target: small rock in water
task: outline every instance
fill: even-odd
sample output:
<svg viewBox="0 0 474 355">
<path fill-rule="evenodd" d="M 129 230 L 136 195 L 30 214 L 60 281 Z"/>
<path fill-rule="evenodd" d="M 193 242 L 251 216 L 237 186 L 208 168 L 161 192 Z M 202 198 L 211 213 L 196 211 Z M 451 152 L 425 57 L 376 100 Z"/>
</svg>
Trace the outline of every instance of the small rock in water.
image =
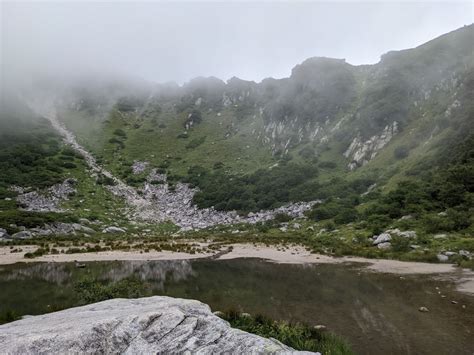
<svg viewBox="0 0 474 355">
<path fill-rule="evenodd" d="M 420 312 L 429 312 L 429 309 L 426 307 L 423 306 L 418 309 Z"/>
<path fill-rule="evenodd" d="M 325 330 L 327 327 L 324 325 L 316 325 L 315 324 L 314 329 L 319 330 Z"/>
<path fill-rule="evenodd" d="M 457 304 L 459 302 L 452 300 L 451 303 L 453 304 Z"/>
</svg>

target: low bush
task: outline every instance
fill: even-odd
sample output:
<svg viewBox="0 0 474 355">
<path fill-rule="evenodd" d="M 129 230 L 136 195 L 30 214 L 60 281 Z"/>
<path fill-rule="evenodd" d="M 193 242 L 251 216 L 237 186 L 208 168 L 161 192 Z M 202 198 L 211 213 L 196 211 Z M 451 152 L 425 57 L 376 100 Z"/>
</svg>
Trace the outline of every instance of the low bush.
<svg viewBox="0 0 474 355">
<path fill-rule="evenodd" d="M 263 337 L 276 339 L 285 344 L 297 350 L 320 352 L 324 354 L 336 354 L 340 355 L 353 353 L 348 344 L 338 337 L 323 330 L 319 330 L 307 325 L 299 323 L 290 323 L 282 321 L 275 321 L 261 315 L 254 316 L 233 311 L 223 313 L 221 317 L 230 323 L 231 326 Z"/>
</svg>

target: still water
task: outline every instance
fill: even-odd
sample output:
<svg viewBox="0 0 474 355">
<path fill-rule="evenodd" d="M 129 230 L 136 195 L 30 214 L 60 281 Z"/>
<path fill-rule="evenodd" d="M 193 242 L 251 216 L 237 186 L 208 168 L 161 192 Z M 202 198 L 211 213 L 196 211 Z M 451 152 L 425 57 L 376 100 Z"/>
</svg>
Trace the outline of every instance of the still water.
<svg viewBox="0 0 474 355">
<path fill-rule="evenodd" d="M 224 261 L 204 260 L 189 261 L 117 262 L 101 262 L 87 263 L 86 268 L 76 268 L 73 263 L 48 263 L 8 265 L 0 267 L 0 311 L 13 310 L 18 314 L 40 314 L 50 310 L 78 305 L 80 301 L 74 289 L 74 284 L 87 276 L 106 282 L 115 282 L 132 276 L 146 283 L 153 294 L 195 299 L 209 304 L 213 310 L 223 310 L 236 309 L 253 314 L 262 314 L 276 319 L 326 325 L 329 330 L 345 338 L 358 354 L 474 354 L 474 297 L 458 293 L 451 283 L 424 276 L 400 276 L 367 272 L 359 265 L 295 265 L 270 263 L 259 259 L 236 259 Z M 425 313 L 417 311 L 420 306 L 426 306 L 431 312 Z"/>
</svg>

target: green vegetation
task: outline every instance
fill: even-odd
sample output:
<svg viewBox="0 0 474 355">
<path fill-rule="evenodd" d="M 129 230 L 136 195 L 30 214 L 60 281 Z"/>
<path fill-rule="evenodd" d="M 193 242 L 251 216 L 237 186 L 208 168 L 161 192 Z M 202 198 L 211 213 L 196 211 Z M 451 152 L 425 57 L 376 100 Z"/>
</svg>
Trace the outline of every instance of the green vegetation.
<svg viewBox="0 0 474 355">
<path fill-rule="evenodd" d="M 135 298 L 149 296 L 151 295 L 151 291 L 148 285 L 142 281 L 136 278 L 128 278 L 111 283 L 101 282 L 91 278 L 85 278 L 74 285 L 75 292 L 77 293 L 83 304 L 93 303 L 115 298 Z"/>
<path fill-rule="evenodd" d="M 190 169 L 185 181 L 199 187 L 201 191 L 194 196 L 194 203 L 203 208 L 213 206 L 218 210 L 235 210 L 246 212 L 274 208 L 291 201 L 314 200 L 317 185 L 309 181 L 317 176 L 317 169 L 313 167 L 294 164 L 289 163 L 269 169 L 260 169 L 249 175 L 239 176 L 229 176 L 219 170 L 209 171 L 197 166 Z"/>
<path fill-rule="evenodd" d="M 0 313 L 0 325 L 3 324 L 15 321 L 21 319 L 21 317 L 17 315 L 15 311 L 11 310 L 6 310 L 8 311 L 2 311 L 4 312 Z"/>
<path fill-rule="evenodd" d="M 319 352 L 330 355 L 354 354 L 347 343 L 338 337 L 323 330 L 318 330 L 310 326 L 298 323 L 291 323 L 280 321 L 275 321 L 261 315 L 253 316 L 234 311 L 229 311 L 220 316 L 229 322 L 231 326 L 264 337 L 276 339 L 285 344 L 297 350 Z"/>
<path fill-rule="evenodd" d="M 63 177 L 63 168 L 68 168 L 71 162 L 63 161 L 65 157 L 76 158 L 67 151 L 61 152 L 61 146 L 59 137 L 54 134 L 46 121 L 38 119 L 37 122 L 29 124 L 19 124 L 14 128 L 5 130 L 5 127 L 0 127 L 0 194 L 5 194 L 6 189 L 11 185 L 42 187 L 46 187 L 62 181 Z"/>
</svg>

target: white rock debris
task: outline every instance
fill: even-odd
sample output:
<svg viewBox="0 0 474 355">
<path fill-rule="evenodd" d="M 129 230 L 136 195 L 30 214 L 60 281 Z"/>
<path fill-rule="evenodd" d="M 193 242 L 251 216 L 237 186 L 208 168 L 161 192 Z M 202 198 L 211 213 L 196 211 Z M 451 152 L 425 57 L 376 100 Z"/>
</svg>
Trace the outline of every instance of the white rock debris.
<svg viewBox="0 0 474 355">
<path fill-rule="evenodd" d="M 26 188 L 11 185 L 10 190 L 18 193 L 17 200 L 23 210 L 37 212 L 63 212 L 64 210 L 60 208 L 60 203 L 67 199 L 72 194 L 77 191 L 74 187 L 77 182 L 75 179 L 65 179 L 62 183 L 54 185 L 44 191 L 30 191 Z"/>
<path fill-rule="evenodd" d="M 144 172 L 149 164 L 148 162 L 144 162 L 135 160 L 133 163 L 132 168 L 132 173 L 136 175 Z"/>
</svg>

